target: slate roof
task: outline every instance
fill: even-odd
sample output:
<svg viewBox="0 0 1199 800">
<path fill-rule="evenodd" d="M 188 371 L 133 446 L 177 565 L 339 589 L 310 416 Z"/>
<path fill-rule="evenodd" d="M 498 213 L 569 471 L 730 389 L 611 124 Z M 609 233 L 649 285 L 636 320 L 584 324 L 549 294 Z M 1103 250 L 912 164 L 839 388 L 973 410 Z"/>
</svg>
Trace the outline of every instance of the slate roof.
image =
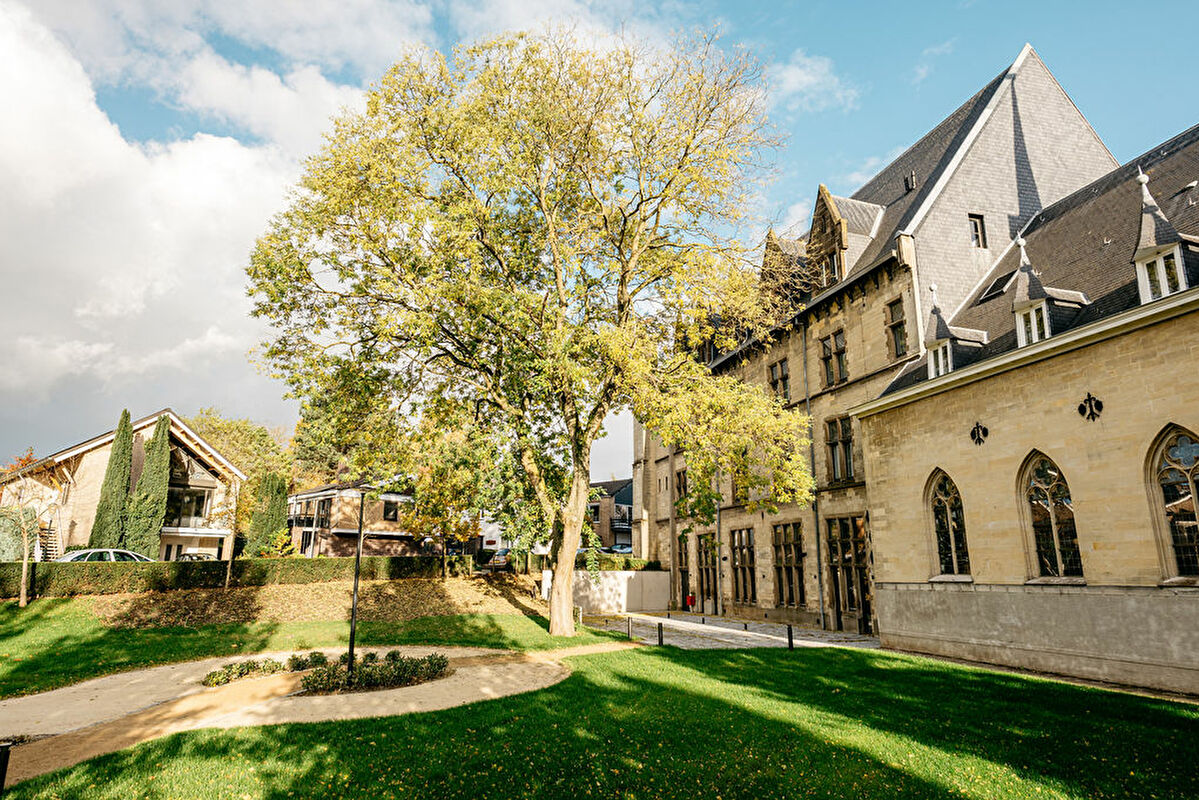
<svg viewBox="0 0 1199 800">
<path fill-rule="evenodd" d="M 624 488 L 632 483 L 632 478 L 600 482 L 592 482 L 590 487 L 600 489 L 602 496 L 614 496 Z"/>
<path fill-rule="evenodd" d="M 847 280 L 868 269 L 887 253 L 897 234 L 907 226 L 925 198 L 930 194 L 936 181 L 949 164 L 992 97 L 999 91 L 1009 70 L 1005 69 L 982 89 L 963 104 L 854 193 L 850 199 L 882 207 L 883 215 L 877 234 L 850 270 Z M 917 187 L 913 190 L 906 189 L 905 180 L 913 171 L 916 175 Z"/>
<path fill-rule="evenodd" d="M 1072 302 L 1087 301 L 1077 313 L 1052 317 L 1053 336 L 1139 306 L 1140 302 L 1133 259 L 1141 244 L 1146 190 L 1160 211 L 1149 214 L 1156 219 L 1159 213 L 1181 241 L 1199 244 L 1199 125 L 1195 126 L 1033 215 L 1021 234 L 1035 283 L 1043 287 L 1045 296 Z M 1002 254 L 949 321 L 950 326 L 983 330 L 990 336 L 987 344 L 975 350 L 969 361 L 958 362 L 955 350 L 955 369 L 1011 351 L 1017 347 L 1013 304 L 1021 293 L 1033 294 L 1027 283 L 1008 279 L 1002 291 L 989 291 L 999 279 L 1014 273 L 1019 279 L 1022 249 L 1014 244 Z M 884 394 L 927 380 L 926 357 L 904 369 Z M 1199 255 L 1183 247 L 1188 287 L 1199 287 Z M 1137 178 L 1142 169 L 1149 178 L 1143 189 Z"/>
<path fill-rule="evenodd" d="M 873 230 L 879 215 L 885 212 L 885 208 L 879 205 L 845 197 L 831 196 L 840 214 L 846 221 L 849 232 L 869 236 Z"/>
</svg>

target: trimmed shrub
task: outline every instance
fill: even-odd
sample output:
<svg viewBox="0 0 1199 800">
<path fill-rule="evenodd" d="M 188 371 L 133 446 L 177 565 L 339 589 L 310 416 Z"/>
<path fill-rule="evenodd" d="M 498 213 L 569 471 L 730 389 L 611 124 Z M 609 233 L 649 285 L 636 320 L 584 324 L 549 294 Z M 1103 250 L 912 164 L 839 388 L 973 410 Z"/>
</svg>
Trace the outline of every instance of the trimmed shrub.
<svg viewBox="0 0 1199 800">
<path fill-rule="evenodd" d="M 598 566 L 600 571 L 661 571 L 661 565 L 659 561 L 642 559 L 606 553 L 598 553 Z M 581 553 L 576 557 L 576 569 L 587 569 L 585 554 Z"/>
<path fill-rule="evenodd" d="M 249 660 L 228 664 L 207 674 L 201 681 L 204 686 L 210 687 L 223 685 L 235 680 L 247 677 L 257 677 L 263 675 L 275 674 L 284 670 L 284 665 L 275 659 L 267 658 L 261 661 Z"/>
<path fill-rule="evenodd" d="M 133 436 L 129 411 L 124 409 L 116 428 L 94 518 L 89 541 L 92 548 L 113 548 L 122 546 L 126 527 L 126 518 L 131 472 Z"/>
<path fill-rule="evenodd" d="M 30 596 L 52 597 L 224 587 L 226 561 L 199 561 L 195 562 L 41 562 L 31 565 Z M 353 579 L 354 558 L 345 558 L 239 559 L 233 563 L 231 586 L 252 586 L 313 583 Z M 364 580 L 392 580 L 404 578 L 441 578 L 441 556 L 362 556 L 360 577 Z M 15 597 L 19 590 L 21 563 L 0 563 L 0 597 Z M 470 557 L 449 557 L 447 567 L 451 576 L 468 576 L 472 574 Z"/>
<path fill-rule="evenodd" d="M 165 414 L 157 420 L 151 439 L 145 446 L 144 466 L 136 485 L 128 499 L 126 513 L 125 548 L 152 558 L 157 558 L 160 544 L 159 533 L 163 525 L 166 511 L 170 467 L 169 418 Z"/>
<path fill-rule="evenodd" d="M 318 667 L 302 677 L 302 688 L 309 693 L 320 694 L 344 691 L 390 688 L 412 685 L 436 679 L 445 675 L 449 668 L 449 660 L 444 654 L 434 653 L 422 658 L 403 657 L 398 651 L 389 651 L 381 661 L 374 652 L 366 655 L 376 657 L 369 660 L 366 656 L 357 664 L 352 684 L 349 679 L 348 664 L 348 652 L 336 663 Z"/>
</svg>

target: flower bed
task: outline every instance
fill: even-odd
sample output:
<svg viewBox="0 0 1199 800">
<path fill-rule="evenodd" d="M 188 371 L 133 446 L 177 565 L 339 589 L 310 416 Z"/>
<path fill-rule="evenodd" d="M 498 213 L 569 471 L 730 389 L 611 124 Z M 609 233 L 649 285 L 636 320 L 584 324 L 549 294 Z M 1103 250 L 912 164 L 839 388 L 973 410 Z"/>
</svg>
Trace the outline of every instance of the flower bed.
<svg viewBox="0 0 1199 800">
<path fill-rule="evenodd" d="M 309 671 L 301 679 L 302 688 L 308 693 L 317 694 L 408 686 L 442 677 L 449 672 L 449 661 L 445 655 L 436 652 L 422 658 L 405 657 L 399 651 L 394 650 L 386 653 L 382 659 L 376 652 L 367 653 L 357 661 L 354 677 L 350 682 L 348 666 L 349 654 L 344 652 L 336 663 L 330 663 L 324 653 L 316 650 L 305 655 L 292 654 L 284 664 L 274 659 L 250 660 L 231 663 L 209 673 L 203 678 L 202 685 L 211 687 L 224 685 L 238 679 L 264 676 L 286 671 L 294 672 Z"/>
</svg>

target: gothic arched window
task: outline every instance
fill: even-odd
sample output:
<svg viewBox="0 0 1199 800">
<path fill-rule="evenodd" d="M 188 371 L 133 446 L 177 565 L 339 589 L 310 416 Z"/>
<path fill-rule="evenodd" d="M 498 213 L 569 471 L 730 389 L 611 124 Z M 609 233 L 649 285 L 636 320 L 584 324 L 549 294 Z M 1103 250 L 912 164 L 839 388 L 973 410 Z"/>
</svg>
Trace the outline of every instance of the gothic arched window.
<svg viewBox="0 0 1199 800">
<path fill-rule="evenodd" d="M 1195 503 L 1196 486 L 1199 481 L 1199 443 L 1193 435 L 1178 431 L 1167 438 L 1161 447 L 1156 462 L 1157 481 L 1160 487 L 1166 520 L 1179 576 L 1199 576 L 1199 528 L 1197 524 Z"/>
<path fill-rule="evenodd" d="M 1070 492 L 1065 476 L 1052 460 L 1041 454 L 1036 454 L 1026 469 L 1025 492 L 1030 511 L 1039 575 L 1043 577 L 1083 577 L 1080 549 L 1078 544 Z"/>
<path fill-rule="evenodd" d="M 951 575 L 970 575 L 970 566 L 966 538 L 963 508 L 960 493 L 951 478 L 943 472 L 938 471 L 933 475 L 930 497 L 930 504 L 937 547 L 940 574 Z"/>
</svg>

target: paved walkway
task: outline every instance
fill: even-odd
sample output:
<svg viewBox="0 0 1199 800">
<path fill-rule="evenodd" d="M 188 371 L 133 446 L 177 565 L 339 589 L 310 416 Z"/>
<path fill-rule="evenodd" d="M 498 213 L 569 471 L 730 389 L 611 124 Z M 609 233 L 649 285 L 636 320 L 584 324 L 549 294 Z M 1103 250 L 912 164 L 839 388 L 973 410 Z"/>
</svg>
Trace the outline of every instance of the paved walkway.
<svg viewBox="0 0 1199 800">
<path fill-rule="evenodd" d="M 45 736 L 12 749 L 7 785 L 158 737 L 186 730 L 377 717 L 441 709 L 546 688 L 566 678 L 571 671 L 557 659 L 637 647 L 630 642 L 608 642 L 553 651 L 523 653 L 475 648 L 407 647 L 361 648 L 361 652 L 400 650 L 413 657 L 439 651 L 450 657 L 451 674 L 444 678 L 411 687 L 335 695 L 299 695 L 300 673 L 285 673 L 237 681 L 221 687 L 205 688 L 198 683 L 208 671 L 237 659 L 220 658 L 112 675 L 42 694 L 0 701 L 0 731 L 5 735 Z M 163 677 L 176 678 L 173 688 L 158 687 Z M 287 653 L 263 653 L 244 658 L 286 657 Z"/>
<path fill-rule="evenodd" d="M 665 614 L 634 613 L 611 616 L 584 617 L 589 626 L 607 630 L 626 632 L 631 620 L 633 639 L 649 644 L 657 645 L 657 627 L 659 623 L 663 625 L 663 644 L 688 649 L 734 649 L 758 647 L 788 647 L 787 624 L 741 620 L 684 613 L 672 612 L 668 618 Z M 792 626 L 795 648 L 824 647 L 879 648 L 879 640 L 875 637 Z"/>
</svg>

